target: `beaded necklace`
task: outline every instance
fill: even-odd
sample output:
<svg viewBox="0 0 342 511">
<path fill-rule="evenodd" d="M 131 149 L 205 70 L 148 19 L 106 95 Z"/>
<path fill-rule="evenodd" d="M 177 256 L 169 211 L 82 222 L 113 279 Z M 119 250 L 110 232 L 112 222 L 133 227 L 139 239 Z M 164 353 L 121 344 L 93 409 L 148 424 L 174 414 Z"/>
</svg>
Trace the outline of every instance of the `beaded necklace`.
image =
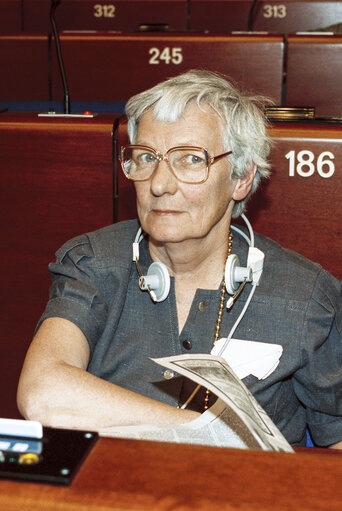
<svg viewBox="0 0 342 511">
<path fill-rule="evenodd" d="M 224 307 L 226 290 L 224 274 L 226 272 L 223 272 L 223 278 L 221 284 L 221 288 L 219 308 L 218 313 L 215 330 L 215 333 L 212 345 L 213 347 L 219 338 L 222 320 L 223 311 Z M 197 393 L 201 386 L 198 385 L 186 401 L 182 406 L 178 405 L 178 407 L 183 409 L 187 407 L 187 406 L 192 400 Z M 233 238 L 232 232 L 230 230 L 228 240 L 227 259 L 231 253 Z M 210 390 L 206 389 L 204 401 L 204 411 L 208 409 L 208 405 L 210 394 Z"/>
<path fill-rule="evenodd" d="M 221 287 L 220 300 L 217 320 L 215 330 L 215 335 L 213 341 L 213 347 L 219 338 L 222 320 L 223 311 L 224 307 L 226 290 L 225 281 L 224 275 L 223 277 Z M 227 258 L 231 253 L 233 237 L 231 231 L 229 232 L 228 243 Z M 204 411 L 208 409 L 208 405 L 210 393 L 210 389 L 206 389 L 204 401 Z"/>
</svg>

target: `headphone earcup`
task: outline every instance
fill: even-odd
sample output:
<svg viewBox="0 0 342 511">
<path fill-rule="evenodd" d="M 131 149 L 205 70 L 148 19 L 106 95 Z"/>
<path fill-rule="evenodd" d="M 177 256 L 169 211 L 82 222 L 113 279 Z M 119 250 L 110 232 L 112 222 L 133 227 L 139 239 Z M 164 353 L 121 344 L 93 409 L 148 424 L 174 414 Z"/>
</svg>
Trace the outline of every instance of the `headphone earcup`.
<svg viewBox="0 0 342 511">
<path fill-rule="evenodd" d="M 236 254 L 232 254 L 228 256 L 225 267 L 225 283 L 226 289 L 228 294 L 233 295 L 237 289 L 238 289 L 239 285 L 235 278 L 235 268 L 239 266 L 239 260 Z"/>
<path fill-rule="evenodd" d="M 245 280 L 249 283 L 252 279 L 252 271 L 251 267 L 243 267 L 239 266 L 239 260 L 237 254 L 232 254 L 228 256 L 225 267 L 225 284 L 228 294 L 233 295 L 237 290 L 242 282 Z"/>
<path fill-rule="evenodd" d="M 168 270 L 165 264 L 160 262 L 153 262 L 148 269 L 147 276 L 153 275 L 157 276 L 158 280 L 158 286 L 154 290 L 156 297 L 156 301 L 159 302 L 164 301 L 167 297 L 169 293 L 170 289 L 170 278 Z"/>
<path fill-rule="evenodd" d="M 153 300 L 157 302 L 164 301 L 167 297 L 169 293 L 170 289 L 170 278 L 167 267 L 164 263 L 158 262 L 154 262 L 149 266 L 146 276 L 141 276 L 139 279 L 139 285 L 140 289 L 145 290 L 150 289 L 153 293 Z"/>
</svg>

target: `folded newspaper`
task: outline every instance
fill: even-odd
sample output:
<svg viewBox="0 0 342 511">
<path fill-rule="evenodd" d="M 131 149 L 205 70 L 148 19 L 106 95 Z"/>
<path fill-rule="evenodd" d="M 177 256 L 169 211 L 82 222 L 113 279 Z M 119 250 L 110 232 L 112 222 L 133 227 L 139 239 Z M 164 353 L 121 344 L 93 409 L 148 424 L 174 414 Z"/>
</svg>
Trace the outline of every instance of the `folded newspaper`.
<svg viewBox="0 0 342 511">
<path fill-rule="evenodd" d="M 273 451 L 294 452 L 292 448 L 272 421 L 238 376 L 222 357 L 204 354 L 188 355 L 184 355 L 153 359 L 157 363 L 190 379 L 214 393 L 218 398 L 214 405 L 194 421 L 177 426 L 171 426 L 163 427 L 151 425 L 126 426 L 104 428 L 98 432 L 102 436 L 140 439 L 155 441 L 196 444 L 246 449 L 256 449 Z"/>
</svg>

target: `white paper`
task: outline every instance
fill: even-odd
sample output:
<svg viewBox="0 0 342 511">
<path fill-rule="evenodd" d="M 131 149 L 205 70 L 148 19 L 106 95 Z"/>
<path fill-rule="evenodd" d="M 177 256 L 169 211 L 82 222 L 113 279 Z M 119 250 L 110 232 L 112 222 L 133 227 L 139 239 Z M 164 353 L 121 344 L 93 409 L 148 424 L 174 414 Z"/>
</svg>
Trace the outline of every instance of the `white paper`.
<svg viewBox="0 0 342 511">
<path fill-rule="evenodd" d="M 236 339 L 230 339 L 223 351 L 221 351 L 227 340 L 226 338 L 220 338 L 215 344 L 211 352 L 212 355 L 220 356 L 225 359 L 228 364 L 234 371 L 238 377 L 242 379 L 250 375 L 254 376 L 260 380 L 268 377 L 275 370 L 279 363 L 283 350 L 282 345 L 265 343 L 255 341 Z"/>
<path fill-rule="evenodd" d="M 294 451 L 281 433 L 241 380 L 222 357 L 200 354 L 195 355 L 182 355 L 157 359 L 152 359 L 157 363 L 188 378 L 213 392 L 218 398 L 215 404 L 194 421 L 178 426 L 159 427 L 152 425 L 145 425 L 113 427 L 105 428 L 99 431 L 100 436 L 122 437 L 167 442 L 188 443 L 247 449 L 257 449 L 290 452 Z"/>
</svg>

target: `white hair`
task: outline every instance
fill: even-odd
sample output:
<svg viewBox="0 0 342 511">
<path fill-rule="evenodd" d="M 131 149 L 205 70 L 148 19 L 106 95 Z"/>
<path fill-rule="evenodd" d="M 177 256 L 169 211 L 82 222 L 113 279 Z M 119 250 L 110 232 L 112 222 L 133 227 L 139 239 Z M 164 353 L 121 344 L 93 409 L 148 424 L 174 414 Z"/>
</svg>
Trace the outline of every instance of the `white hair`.
<svg viewBox="0 0 342 511">
<path fill-rule="evenodd" d="M 233 152 L 227 157 L 231 165 L 231 179 L 242 178 L 247 176 L 252 166 L 256 166 L 256 173 L 250 193 L 244 200 L 236 202 L 233 213 L 233 217 L 239 217 L 244 211 L 249 197 L 257 188 L 261 178 L 268 177 L 270 165 L 267 159 L 270 149 L 271 141 L 267 133 L 267 121 L 264 111 L 264 105 L 271 102 L 268 98 L 257 96 L 250 96 L 242 92 L 234 85 L 219 74 L 203 70 L 194 69 L 160 83 L 152 88 L 130 98 L 126 105 L 126 112 L 128 119 L 128 133 L 131 143 L 135 142 L 140 119 L 147 110 L 152 109 L 154 117 L 160 121 L 175 122 L 180 118 L 189 102 L 196 102 L 199 107 L 209 106 L 222 118 L 225 129 L 222 134 L 224 150 Z"/>
</svg>

